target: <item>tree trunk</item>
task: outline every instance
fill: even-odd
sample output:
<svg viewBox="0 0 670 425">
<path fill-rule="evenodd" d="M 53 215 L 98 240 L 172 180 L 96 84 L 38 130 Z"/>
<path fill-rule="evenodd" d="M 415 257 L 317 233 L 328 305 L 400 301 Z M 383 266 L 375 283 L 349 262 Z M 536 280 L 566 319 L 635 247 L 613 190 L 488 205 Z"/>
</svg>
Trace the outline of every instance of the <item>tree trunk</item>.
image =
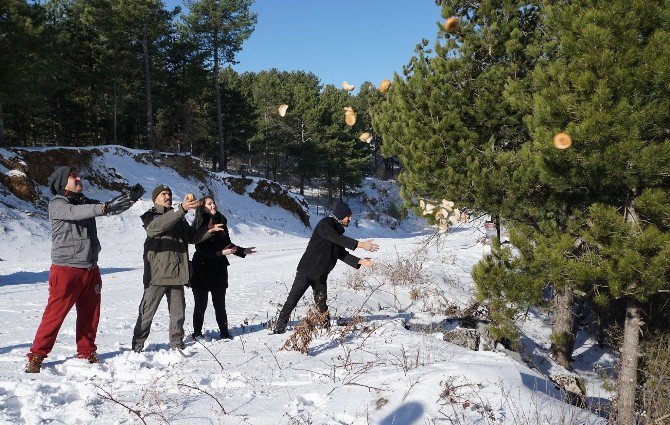
<svg viewBox="0 0 670 425">
<path fill-rule="evenodd" d="M 115 76 L 114 88 L 113 111 L 113 134 L 114 144 L 118 146 L 118 132 L 117 134 L 118 122 L 118 81 Z"/>
<path fill-rule="evenodd" d="M 574 317 L 573 313 L 574 295 L 572 291 L 569 287 L 564 286 L 559 288 L 555 288 L 554 300 L 555 306 L 555 315 L 552 327 L 551 346 L 551 353 L 554 360 L 560 365 L 567 369 L 571 369 L 572 356 L 575 338 L 574 333 Z"/>
<path fill-rule="evenodd" d="M 617 395 L 618 397 L 616 405 L 617 417 L 617 423 L 621 425 L 633 425 L 636 423 L 635 404 L 635 400 L 637 384 L 637 372 L 639 357 L 639 338 L 641 325 L 640 308 L 636 301 L 631 299 L 627 302 L 624 330 L 624 337 L 621 349 L 621 368 L 617 385 Z"/>
<path fill-rule="evenodd" d="M 5 137 L 4 124 L 3 115 L 2 104 L 0 101 L 0 147 L 6 146 L 5 145 Z"/>
<path fill-rule="evenodd" d="M 278 154 L 278 147 L 275 147 L 273 154 L 272 161 L 272 167 L 273 179 L 276 183 L 278 180 L 278 161 L 279 163 Z"/>
<path fill-rule="evenodd" d="M 219 171 L 226 171 L 227 167 L 226 147 L 223 135 L 222 122 L 222 108 L 221 104 L 219 80 L 218 78 L 219 72 L 218 37 L 218 30 L 215 30 L 213 43 L 214 59 L 214 81 L 215 85 L 216 107 L 217 136 L 219 151 Z"/>
<path fill-rule="evenodd" d="M 264 150 L 265 174 L 265 179 L 269 179 L 270 174 L 270 169 L 269 148 L 267 132 L 268 120 L 267 109 L 264 113 L 264 119 L 265 125 L 263 130 Z"/>
<path fill-rule="evenodd" d="M 143 35 L 142 44 L 144 60 L 145 73 L 145 90 L 147 114 L 147 135 L 146 135 L 149 147 L 152 149 L 156 149 L 156 143 L 153 115 L 151 79 L 151 68 L 149 52 L 149 45 L 148 32 L 145 25 L 143 28 Z"/>
<path fill-rule="evenodd" d="M 621 425 L 631 425 L 636 424 L 635 403 L 637 384 L 637 372 L 639 360 L 639 340 L 642 323 L 639 304 L 632 298 L 627 301 L 623 340 L 621 348 L 621 368 L 617 385 L 617 396 L 616 411 L 617 423 Z M 635 207 L 635 202 L 637 191 L 634 187 L 629 197 L 624 214 L 626 222 L 634 226 L 639 225 L 639 217 Z"/>
<path fill-rule="evenodd" d="M 496 231 L 497 237 L 499 242 L 503 242 L 501 240 L 501 218 L 499 214 L 496 214 L 494 217 L 495 227 L 496 225 Z"/>
<path fill-rule="evenodd" d="M 300 191 L 300 195 L 304 195 L 305 178 L 304 167 L 304 161 L 300 158 L 298 162 L 300 169 L 298 170 L 300 179 L 299 187 Z M 300 143 L 301 143 L 300 155 L 304 154 L 305 137 L 304 122 L 301 121 L 301 139 Z"/>
</svg>

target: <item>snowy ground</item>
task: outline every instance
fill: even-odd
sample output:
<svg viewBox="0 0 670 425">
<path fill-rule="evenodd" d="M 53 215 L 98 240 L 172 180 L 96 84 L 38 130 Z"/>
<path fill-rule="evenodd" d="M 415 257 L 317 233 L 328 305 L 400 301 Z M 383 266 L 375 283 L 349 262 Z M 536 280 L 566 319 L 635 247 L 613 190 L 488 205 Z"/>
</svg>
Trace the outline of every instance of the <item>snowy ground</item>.
<svg viewBox="0 0 670 425">
<path fill-rule="evenodd" d="M 454 229 L 439 245 L 427 242 L 430 229 L 417 231 L 416 223 L 393 231 L 363 218 L 346 233 L 356 238 L 374 237 L 381 250 L 371 255 L 378 263 L 373 271 L 357 272 L 340 263 L 329 280 L 329 306 L 335 315 L 348 318 L 360 315 L 365 321 L 354 328 L 334 327 L 311 342 L 309 355 L 279 350 L 289 335 L 270 335 L 264 326 L 284 301 L 310 234 L 297 218 L 277 208 L 266 207 L 217 185 L 216 189 L 237 245 L 257 247 L 258 253 L 243 259 L 232 257 L 227 303 L 233 341 L 213 340 L 217 333 L 211 304 L 205 320 L 206 341 L 189 345 L 183 354 L 169 350 L 167 334 L 168 321 L 166 303 L 159 308 L 145 352 L 138 354 L 129 350 L 138 305 L 142 295 L 142 243 L 145 236 L 138 216 L 152 204 L 146 197 L 121 216 L 98 218 L 99 234 L 103 248 L 99 259 L 103 280 L 102 311 L 97 342 L 103 363 L 94 366 L 74 358 L 74 310 L 66 319 L 54 349 L 39 375 L 24 374 L 25 359 L 46 302 L 50 241 L 48 224 L 30 205 L 0 206 L 0 285 L 0 423 L 36 423 L 315 424 L 589 424 L 606 422 L 596 416 L 563 403 L 553 385 L 537 372 L 501 353 L 470 351 L 441 340 L 441 336 L 406 330 L 407 322 L 438 323 L 447 305 L 466 306 L 474 294 L 469 271 L 488 247 L 478 243 L 483 231 L 477 224 Z M 173 187 L 177 200 L 191 189 L 188 181 L 165 171 L 152 177 Z M 137 179 L 151 191 L 150 172 L 115 163 L 116 171 L 129 180 Z M 546 338 L 546 323 L 540 318 L 528 326 L 529 338 Z M 308 290 L 292 324 L 307 311 L 311 294 Z M 192 299 L 187 291 L 187 332 L 191 327 Z M 102 200 L 111 193 L 91 191 Z M 352 201 L 355 214 L 364 208 Z M 313 225 L 320 218 L 311 210 Z M 598 388 L 589 388 L 598 397 Z"/>
</svg>

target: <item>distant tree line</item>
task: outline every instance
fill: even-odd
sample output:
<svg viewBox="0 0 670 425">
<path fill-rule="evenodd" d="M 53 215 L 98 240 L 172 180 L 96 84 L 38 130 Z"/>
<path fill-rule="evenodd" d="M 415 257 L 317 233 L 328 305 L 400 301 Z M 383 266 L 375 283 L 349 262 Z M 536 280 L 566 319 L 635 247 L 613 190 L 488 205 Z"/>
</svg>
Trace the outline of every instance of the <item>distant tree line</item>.
<svg viewBox="0 0 670 425">
<path fill-rule="evenodd" d="M 516 323 L 531 308 L 545 309 L 552 319 L 551 352 L 556 362 L 570 370 L 578 329 L 592 336 L 599 344 L 615 346 L 622 354 L 613 374 L 619 376 L 612 418 L 619 424 L 666 423 L 670 417 L 670 394 L 667 387 L 670 323 L 670 3 L 662 0 L 532 0 L 510 1 L 440 0 L 443 18 L 457 17 L 459 24 L 443 29 L 433 51 L 424 40 L 384 99 L 373 111 L 374 127 L 385 137 L 384 154 L 398 157 L 404 169 L 398 177 L 407 201 L 416 205 L 420 199 L 438 200 L 445 198 L 472 211 L 490 215 L 500 230 L 501 224 L 509 230 L 509 240 L 495 239 L 490 252 L 473 270 L 479 299 L 487 303 L 498 339 L 518 342 L 521 336 Z M 553 137 L 565 132 L 573 141 L 570 147 L 563 136 L 554 146 Z"/>
<path fill-rule="evenodd" d="M 304 188 L 307 183 L 316 181 L 334 197 L 341 196 L 364 176 L 379 169 L 381 173 L 392 173 L 391 162 L 380 158 L 381 138 L 375 137 L 371 145 L 362 143 L 357 137 L 364 131 L 373 132 L 369 108 L 381 99 L 381 94 L 369 83 L 363 84 L 356 96 L 332 86 L 324 87 L 315 75 L 301 71 L 283 72 L 274 69 L 260 72 L 238 74 L 229 67 L 254 29 L 257 17 L 249 10 L 252 0 L 185 0 L 184 9 L 167 10 L 161 0 L 50 0 L 43 2 L 4 0 L 0 2 L 0 146 L 86 146 L 108 144 L 175 152 L 190 152 L 211 162 L 214 169 L 256 174 Z M 356 125 L 349 126 L 344 123 L 344 108 L 351 105 L 358 114 Z M 277 108 L 283 103 L 290 106 L 282 118 Z"/>
</svg>

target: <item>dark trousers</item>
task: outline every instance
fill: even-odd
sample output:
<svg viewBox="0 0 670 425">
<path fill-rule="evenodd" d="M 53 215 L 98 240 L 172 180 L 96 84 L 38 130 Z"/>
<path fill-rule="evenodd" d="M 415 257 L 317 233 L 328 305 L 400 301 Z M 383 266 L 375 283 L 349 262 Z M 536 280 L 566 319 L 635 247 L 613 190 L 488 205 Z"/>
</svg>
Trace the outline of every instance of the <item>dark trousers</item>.
<svg viewBox="0 0 670 425">
<path fill-rule="evenodd" d="M 323 276 L 321 279 L 315 280 L 310 279 L 304 272 L 298 271 L 286 301 L 283 306 L 280 312 L 275 326 L 275 330 L 285 330 L 292 312 L 306 291 L 308 287 L 312 287 L 315 303 L 320 313 L 327 311 L 328 307 L 326 303 L 327 299 L 327 283 L 326 285 L 327 276 Z"/>
<path fill-rule="evenodd" d="M 208 293 L 211 292 L 212 296 L 212 302 L 214 307 L 216 320 L 219 327 L 220 334 L 227 333 L 228 329 L 227 313 L 225 304 L 226 286 L 222 286 L 218 289 L 207 290 L 192 288 L 194 299 L 194 306 L 193 319 L 194 335 L 197 336 L 202 335 L 202 329 L 204 321 L 204 317 L 208 302 Z"/>
<path fill-rule="evenodd" d="M 169 333 L 170 344 L 175 349 L 183 344 L 184 331 L 183 327 L 185 319 L 185 305 L 184 286 L 169 286 L 149 285 L 145 288 L 143 296 L 138 309 L 138 316 L 133 334 L 132 345 L 134 350 L 140 352 L 143 348 L 145 342 L 149 335 L 153 319 L 164 295 L 167 299 L 170 322 Z"/>
</svg>

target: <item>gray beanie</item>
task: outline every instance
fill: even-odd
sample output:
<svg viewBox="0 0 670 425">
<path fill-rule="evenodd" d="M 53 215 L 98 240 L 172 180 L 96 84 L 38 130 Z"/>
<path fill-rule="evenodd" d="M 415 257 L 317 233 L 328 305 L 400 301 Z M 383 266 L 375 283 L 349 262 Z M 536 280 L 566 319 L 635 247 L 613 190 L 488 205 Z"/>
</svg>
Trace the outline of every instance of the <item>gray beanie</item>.
<svg viewBox="0 0 670 425">
<path fill-rule="evenodd" d="M 48 179 L 48 187 L 53 195 L 59 194 L 67 184 L 68 178 L 71 172 L 76 171 L 76 167 L 64 166 L 58 166 L 53 172 Z"/>
</svg>

